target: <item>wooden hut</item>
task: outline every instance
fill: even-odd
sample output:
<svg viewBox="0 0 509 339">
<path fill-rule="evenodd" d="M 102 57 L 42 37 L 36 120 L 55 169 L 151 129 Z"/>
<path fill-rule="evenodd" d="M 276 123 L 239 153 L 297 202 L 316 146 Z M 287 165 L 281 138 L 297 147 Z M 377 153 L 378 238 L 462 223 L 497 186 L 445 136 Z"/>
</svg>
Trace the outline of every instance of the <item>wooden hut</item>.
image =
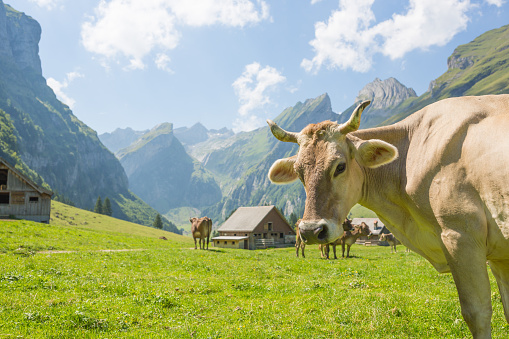
<svg viewBox="0 0 509 339">
<path fill-rule="evenodd" d="M 274 206 L 259 206 L 255 207 L 240 207 L 218 228 L 219 236 L 212 238 L 215 247 L 248 249 L 253 250 L 258 248 L 277 247 L 289 245 L 295 242 L 295 232 L 290 226 L 286 220 Z"/>
<path fill-rule="evenodd" d="M 51 209 L 51 200 L 52 192 L 40 187 L 27 178 L 0 157 L 0 218 L 8 218 L 23 219 L 47 223 L 49 222 Z"/>
</svg>

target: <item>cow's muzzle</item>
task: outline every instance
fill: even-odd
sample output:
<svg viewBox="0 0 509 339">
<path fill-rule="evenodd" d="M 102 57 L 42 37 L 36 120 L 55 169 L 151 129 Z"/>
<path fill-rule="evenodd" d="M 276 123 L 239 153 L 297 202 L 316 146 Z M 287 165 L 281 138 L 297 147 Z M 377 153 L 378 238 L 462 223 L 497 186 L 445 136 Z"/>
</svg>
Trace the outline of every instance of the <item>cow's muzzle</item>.
<svg viewBox="0 0 509 339">
<path fill-rule="evenodd" d="M 303 242 L 307 244 L 319 244 L 326 243 L 328 238 L 330 237 L 330 232 L 328 222 L 324 220 L 321 220 L 317 222 L 301 222 L 299 226 L 299 230 L 300 236 Z"/>
</svg>

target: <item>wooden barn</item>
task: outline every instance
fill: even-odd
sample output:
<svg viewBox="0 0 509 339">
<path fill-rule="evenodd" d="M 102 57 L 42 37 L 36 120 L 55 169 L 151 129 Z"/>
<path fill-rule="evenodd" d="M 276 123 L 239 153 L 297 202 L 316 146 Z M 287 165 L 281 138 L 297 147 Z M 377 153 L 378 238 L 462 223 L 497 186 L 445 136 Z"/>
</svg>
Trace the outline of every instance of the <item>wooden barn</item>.
<svg viewBox="0 0 509 339">
<path fill-rule="evenodd" d="M 212 238 L 213 243 L 215 247 L 248 249 L 253 250 L 258 248 L 275 247 L 282 247 L 294 243 L 296 234 L 275 206 L 259 206 L 255 207 L 239 207 L 223 224 L 218 230 L 220 236 Z"/>
<path fill-rule="evenodd" d="M 51 200 L 52 192 L 40 187 L 27 178 L 0 157 L 0 218 L 8 218 L 23 219 L 47 223 L 49 222 L 51 209 Z"/>
</svg>

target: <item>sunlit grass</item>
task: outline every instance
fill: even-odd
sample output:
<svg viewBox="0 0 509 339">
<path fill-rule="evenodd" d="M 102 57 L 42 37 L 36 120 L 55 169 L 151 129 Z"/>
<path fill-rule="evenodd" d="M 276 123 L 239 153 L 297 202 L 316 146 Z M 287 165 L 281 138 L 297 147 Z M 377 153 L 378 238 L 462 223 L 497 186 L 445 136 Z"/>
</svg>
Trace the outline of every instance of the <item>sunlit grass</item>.
<svg viewBox="0 0 509 339">
<path fill-rule="evenodd" d="M 457 294 L 451 275 L 439 275 L 426 261 L 414 253 L 399 252 L 391 255 L 389 248 L 354 245 L 352 249 L 353 258 L 329 261 L 321 259 L 315 246 L 306 247 L 307 258 L 296 258 L 294 248 L 251 251 L 244 250 L 212 249 L 208 251 L 192 250 L 192 240 L 186 237 L 165 241 L 153 236 L 134 236 L 117 232 L 101 231 L 70 226 L 48 225 L 20 221 L 0 223 L 0 246 L 4 254 L 0 254 L 0 336 L 34 338 L 213 338 L 470 338 L 470 333 L 461 317 Z M 497 288 L 492 277 L 494 313 L 492 324 L 494 338 L 507 338 L 509 327 L 505 321 Z M 68 253 L 39 253 L 50 248 L 76 251 Z M 138 251 L 104 252 L 98 249 L 143 249 Z"/>
</svg>

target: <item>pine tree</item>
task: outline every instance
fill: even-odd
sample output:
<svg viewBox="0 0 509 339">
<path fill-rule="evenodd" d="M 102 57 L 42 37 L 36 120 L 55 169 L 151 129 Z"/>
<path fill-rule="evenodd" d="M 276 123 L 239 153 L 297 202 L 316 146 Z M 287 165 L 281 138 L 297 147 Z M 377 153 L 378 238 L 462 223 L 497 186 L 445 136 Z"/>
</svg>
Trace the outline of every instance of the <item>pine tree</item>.
<svg viewBox="0 0 509 339">
<path fill-rule="evenodd" d="M 100 195 L 97 200 L 94 208 L 94 212 L 100 214 L 104 213 L 103 212 L 103 206 L 102 201 Z"/>
<path fill-rule="evenodd" d="M 111 203 L 108 197 L 106 197 L 104 201 L 103 208 L 103 209 L 102 213 L 106 215 L 111 216 L 112 214 L 112 208 Z"/>
<path fill-rule="evenodd" d="M 162 229 L 163 227 L 162 219 L 160 214 L 157 214 L 155 219 L 153 223 L 153 225 L 155 228 Z"/>
</svg>

